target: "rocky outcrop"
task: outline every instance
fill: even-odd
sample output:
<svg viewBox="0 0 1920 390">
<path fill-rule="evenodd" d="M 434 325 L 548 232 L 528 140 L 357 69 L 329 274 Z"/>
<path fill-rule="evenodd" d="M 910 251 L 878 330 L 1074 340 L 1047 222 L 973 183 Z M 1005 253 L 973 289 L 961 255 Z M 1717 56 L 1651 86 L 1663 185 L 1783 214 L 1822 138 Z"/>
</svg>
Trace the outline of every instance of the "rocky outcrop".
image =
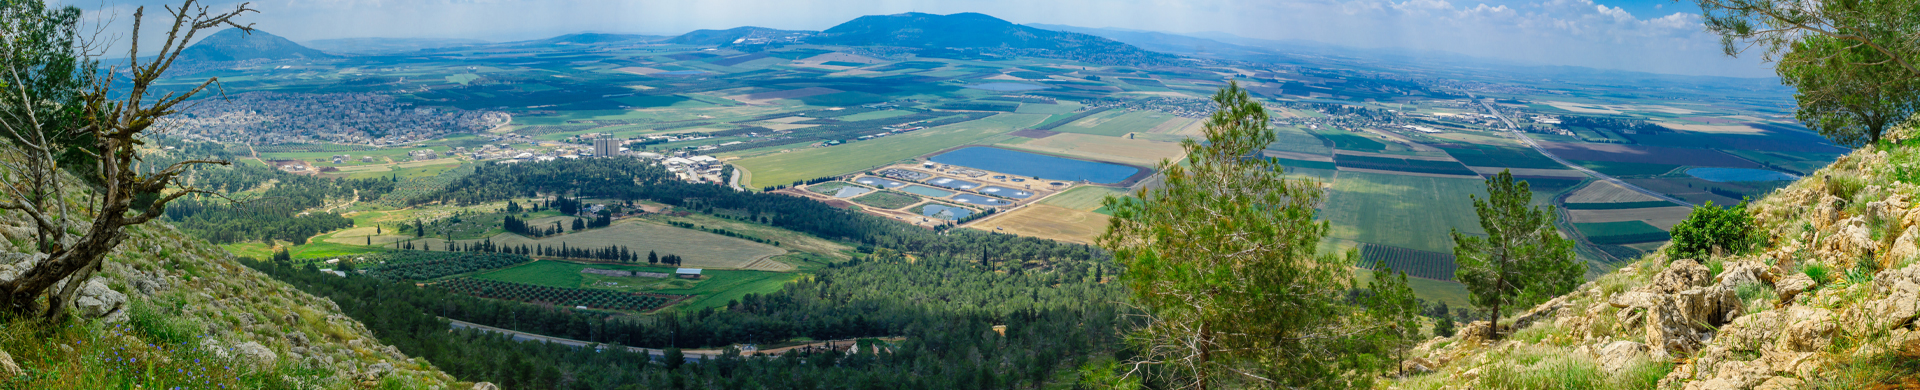
<svg viewBox="0 0 1920 390">
<path fill-rule="evenodd" d="M 1913 324 L 1920 315 L 1920 265 L 1914 265 L 1903 269 L 1883 271 L 1874 278 L 1873 293 L 1884 298 L 1867 301 L 1863 305 L 1868 321 L 1873 322 L 1869 325 L 1879 329 L 1890 329 L 1904 327 Z"/>
<path fill-rule="evenodd" d="M 1718 284 L 1710 285 L 1714 280 L 1711 271 L 1693 260 L 1675 260 L 1666 269 L 1655 275 L 1652 282 L 1637 289 L 1613 296 L 1608 302 L 1611 306 L 1622 309 L 1616 314 L 1619 323 L 1628 328 L 1641 327 L 1655 357 L 1665 357 L 1691 354 L 1706 340 L 1710 339 L 1714 328 L 1739 316 L 1743 306 L 1733 288 Z M 1742 268 L 1743 275 L 1735 278 L 1761 280 L 1752 270 Z"/>
<path fill-rule="evenodd" d="M 124 322 L 128 320 L 128 316 L 126 312 L 127 296 L 110 288 L 97 279 L 86 282 L 79 291 L 74 301 L 74 308 L 77 314 L 84 318 L 98 318 L 110 323 Z"/>
<path fill-rule="evenodd" d="M 1651 359 L 1650 349 L 1646 344 L 1630 341 L 1615 341 L 1602 347 L 1598 353 L 1598 359 L 1603 369 L 1610 373 L 1616 373 L 1641 361 Z"/>
</svg>

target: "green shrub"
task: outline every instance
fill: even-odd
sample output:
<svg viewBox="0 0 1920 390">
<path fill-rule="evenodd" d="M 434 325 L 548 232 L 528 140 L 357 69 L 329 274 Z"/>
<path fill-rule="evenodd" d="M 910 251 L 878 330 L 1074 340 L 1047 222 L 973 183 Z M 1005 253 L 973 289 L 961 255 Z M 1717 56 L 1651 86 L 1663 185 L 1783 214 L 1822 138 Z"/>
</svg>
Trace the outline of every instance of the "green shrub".
<svg viewBox="0 0 1920 390">
<path fill-rule="evenodd" d="M 129 323 L 133 329 L 148 336 L 155 341 L 166 344 L 178 344 L 193 341 L 202 334 L 203 327 L 197 322 L 169 312 L 171 308 L 162 306 L 168 304 L 159 299 L 151 300 L 130 300 L 128 309 Z"/>
<path fill-rule="evenodd" d="M 1703 259 L 1715 254 L 1742 254 L 1752 247 L 1757 238 L 1751 217 L 1747 211 L 1747 202 L 1743 202 L 1732 208 L 1717 207 L 1710 201 L 1701 206 L 1693 208 L 1688 217 L 1671 230 L 1672 241 L 1668 248 L 1669 259 Z"/>
<path fill-rule="evenodd" d="M 1824 285 L 1828 283 L 1830 276 L 1830 270 L 1824 265 L 1817 263 L 1808 263 L 1803 267 L 1802 272 L 1816 283 L 1816 285 Z"/>
<path fill-rule="evenodd" d="M 1850 203 L 1859 192 L 1866 187 L 1866 181 L 1856 176 L 1846 175 L 1839 175 L 1835 176 L 1829 176 L 1826 180 L 1826 188 L 1829 195 L 1834 196 Z"/>
</svg>

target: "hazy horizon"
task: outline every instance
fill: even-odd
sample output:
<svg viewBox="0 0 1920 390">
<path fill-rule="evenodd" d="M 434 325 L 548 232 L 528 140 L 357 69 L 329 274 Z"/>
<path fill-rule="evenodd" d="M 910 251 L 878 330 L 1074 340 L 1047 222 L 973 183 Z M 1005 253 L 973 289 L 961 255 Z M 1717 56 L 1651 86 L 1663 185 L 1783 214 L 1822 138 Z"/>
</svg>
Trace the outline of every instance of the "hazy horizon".
<svg viewBox="0 0 1920 390">
<path fill-rule="evenodd" d="M 1558 65 L 1682 75 L 1774 78 L 1771 67 L 1752 55 L 1732 59 L 1722 54 L 1717 38 L 1704 31 L 1693 4 L 1658 1 L 1551 0 L 1542 2 L 1486 2 L 1463 5 L 1440 0 L 1377 1 L 1373 0 L 1203 1 L 1163 1 L 1153 0 L 1030 2 L 995 0 L 963 1 L 806 1 L 726 0 L 685 3 L 680 2 L 587 0 L 552 2 L 517 0 L 438 1 L 265 2 L 252 4 L 262 12 L 241 18 L 255 27 L 298 42 L 346 38 L 461 38 L 498 42 L 540 39 L 571 33 L 592 32 L 675 36 L 693 30 L 751 26 L 795 30 L 823 30 L 860 16 L 921 12 L 942 14 L 978 12 L 1021 24 L 1050 24 L 1092 28 L 1114 28 L 1178 34 L 1217 32 L 1255 39 L 1303 41 L 1358 48 L 1441 52 L 1528 65 Z M 134 6 L 166 4 L 152 0 L 67 2 L 99 15 L 115 15 L 124 23 Z M 214 9 L 229 8 L 239 2 L 213 2 Z"/>
</svg>

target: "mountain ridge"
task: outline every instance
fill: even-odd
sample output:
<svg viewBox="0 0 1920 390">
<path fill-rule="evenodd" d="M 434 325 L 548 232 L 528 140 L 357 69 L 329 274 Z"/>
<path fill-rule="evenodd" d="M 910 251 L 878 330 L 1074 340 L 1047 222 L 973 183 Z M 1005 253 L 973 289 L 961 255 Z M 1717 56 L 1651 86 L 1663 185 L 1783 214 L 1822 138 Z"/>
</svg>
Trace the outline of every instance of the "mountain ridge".
<svg viewBox="0 0 1920 390">
<path fill-rule="evenodd" d="M 262 59 L 270 60 L 335 58 L 340 56 L 327 53 L 298 44 L 285 38 L 256 29 L 249 33 L 236 28 L 231 28 L 217 32 L 202 39 L 182 51 L 181 58 L 188 61 L 205 62 L 223 62 Z"/>
</svg>

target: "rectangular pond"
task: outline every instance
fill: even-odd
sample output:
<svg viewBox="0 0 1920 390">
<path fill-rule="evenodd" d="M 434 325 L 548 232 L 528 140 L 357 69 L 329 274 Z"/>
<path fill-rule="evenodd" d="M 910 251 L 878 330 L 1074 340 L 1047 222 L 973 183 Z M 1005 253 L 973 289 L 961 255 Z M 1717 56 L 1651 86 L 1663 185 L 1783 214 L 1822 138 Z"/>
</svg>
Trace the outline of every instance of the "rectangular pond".
<svg viewBox="0 0 1920 390">
<path fill-rule="evenodd" d="M 918 195 L 933 197 L 943 197 L 954 194 L 954 192 L 948 191 L 922 186 L 915 185 L 913 186 L 909 186 L 899 189 L 902 191 Z"/>
<path fill-rule="evenodd" d="M 889 179 L 874 177 L 862 177 L 855 180 L 855 182 L 862 184 L 878 186 L 885 188 L 897 188 L 907 185 L 906 183 Z"/>
<path fill-rule="evenodd" d="M 930 217 L 951 220 L 957 220 L 971 215 L 973 210 L 960 207 L 936 203 L 927 203 L 917 208 L 919 213 L 926 217 Z"/>
<path fill-rule="evenodd" d="M 974 146 L 958 149 L 931 157 L 934 162 L 1052 180 L 1085 181 L 1104 184 L 1120 183 L 1144 170 L 1140 168 L 1123 165 L 1080 160 L 990 147 Z"/>
<path fill-rule="evenodd" d="M 1027 199 L 1034 194 L 1028 191 L 996 186 L 987 186 L 977 191 L 996 196 L 1000 196 L 1017 199 Z"/>
<path fill-rule="evenodd" d="M 999 206 L 1012 204 L 1012 201 L 971 194 L 956 195 L 951 198 L 955 201 L 968 204 L 988 206 Z"/>
<path fill-rule="evenodd" d="M 942 187 L 965 190 L 966 189 L 971 189 L 979 186 L 979 184 L 971 182 L 949 178 L 936 178 L 925 182 L 927 183 Z"/>
</svg>

